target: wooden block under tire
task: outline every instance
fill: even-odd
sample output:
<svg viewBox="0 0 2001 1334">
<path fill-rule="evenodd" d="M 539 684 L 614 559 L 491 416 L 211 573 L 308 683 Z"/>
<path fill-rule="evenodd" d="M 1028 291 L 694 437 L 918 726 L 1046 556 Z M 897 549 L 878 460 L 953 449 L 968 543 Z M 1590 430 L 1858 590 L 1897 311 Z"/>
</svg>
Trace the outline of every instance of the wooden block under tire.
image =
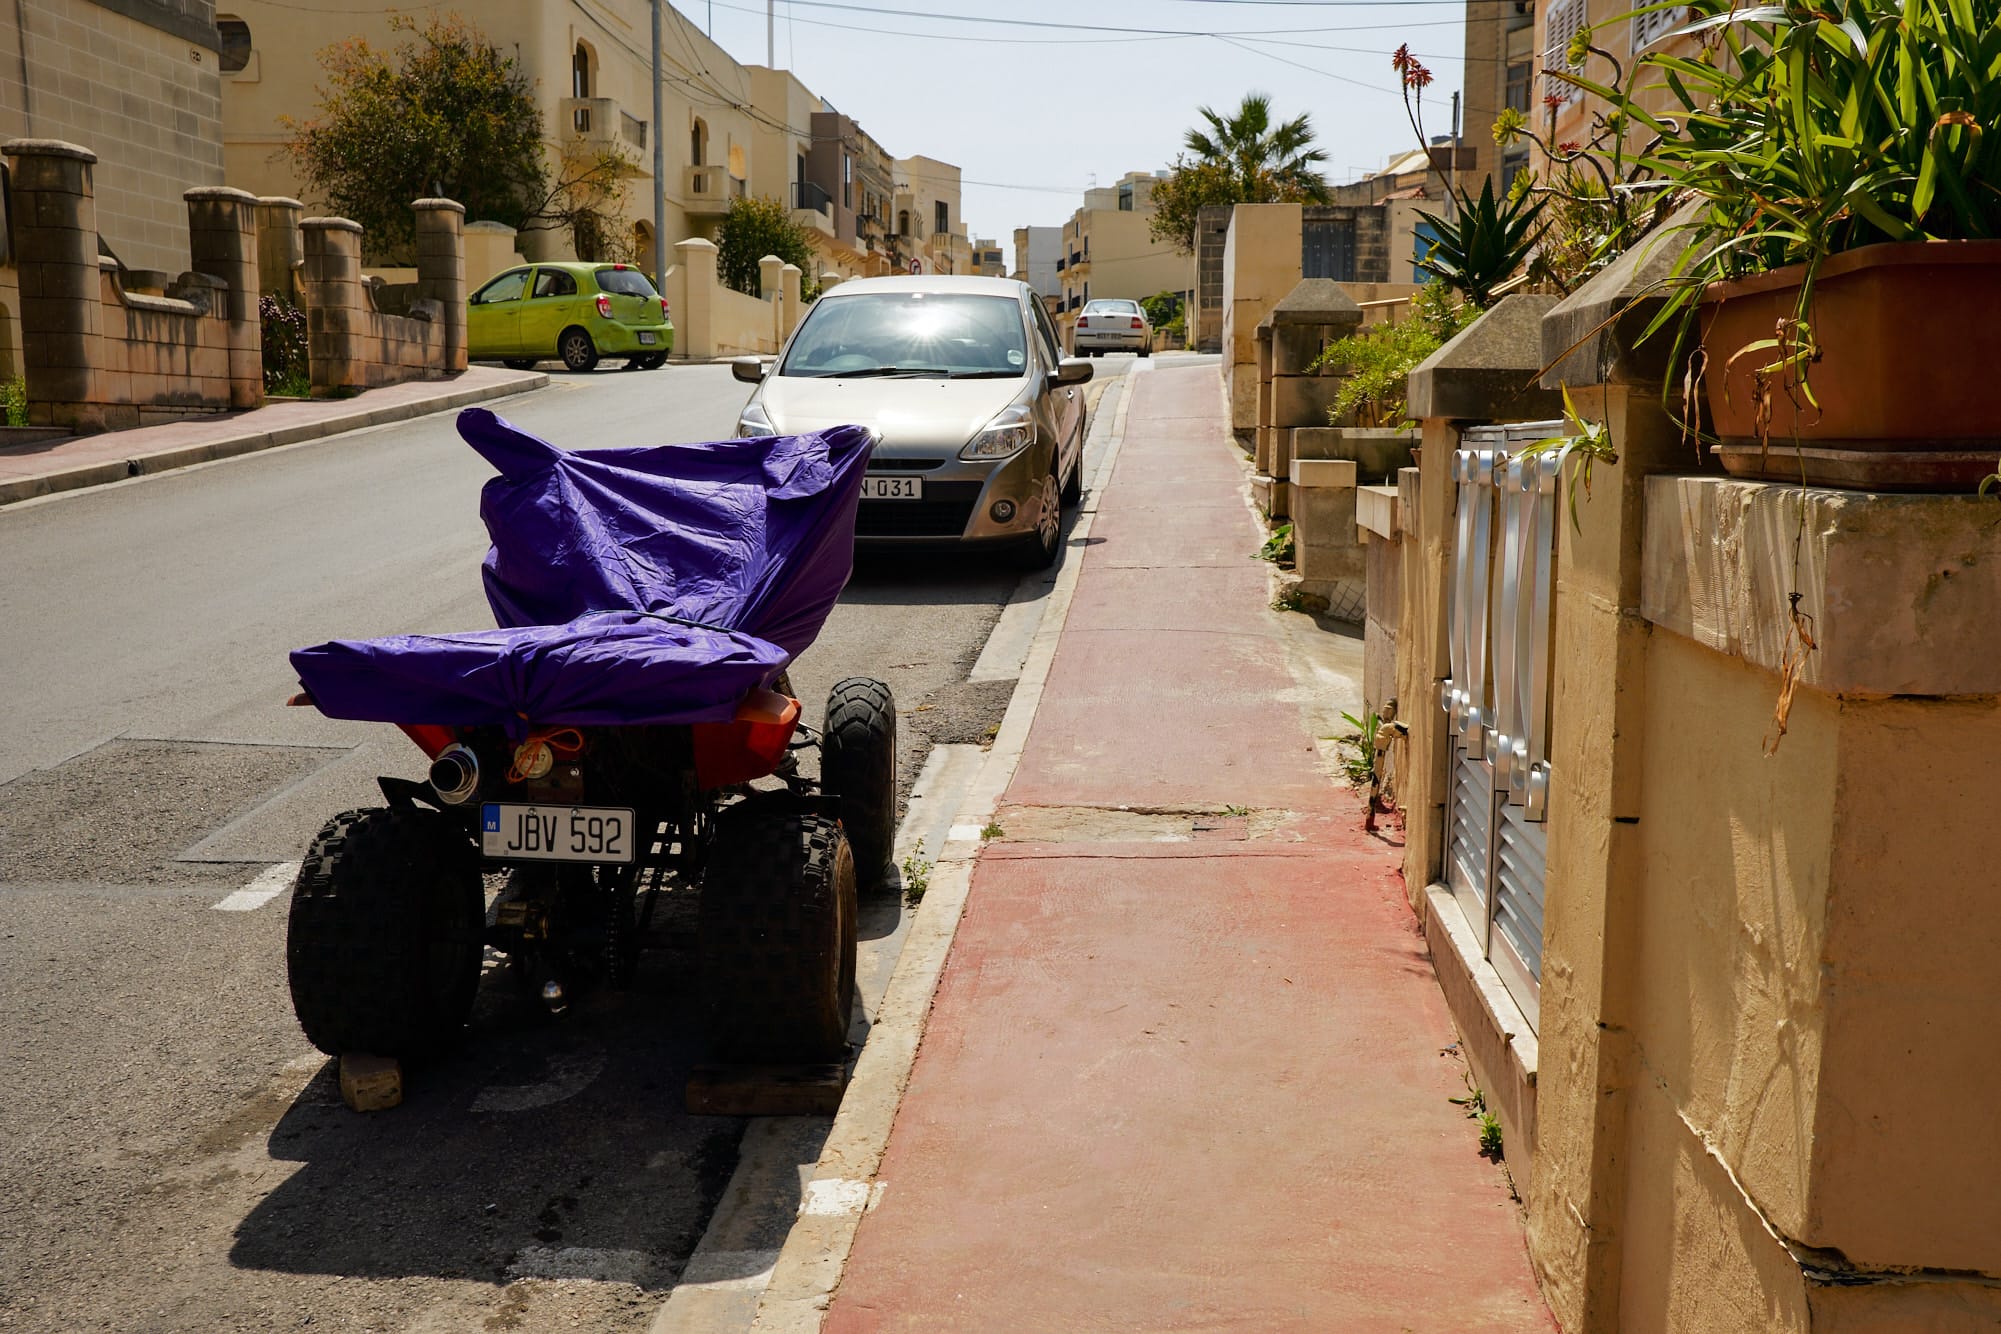
<svg viewBox="0 0 2001 1334">
<path fill-rule="evenodd" d="M 706 1064 L 693 1068 L 685 1089 L 686 1110 L 693 1115 L 744 1116 L 831 1115 L 837 1111 L 848 1081 L 849 1070 L 845 1064 L 805 1065 L 740 1065 Z"/>
<path fill-rule="evenodd" d="M 340 1057 L 340 1087 L 343 1099 L 350 1109 L 357 1112 L 370 1112 L 390 1109 L 399 1105 L 402 1099 L 400 1063 L 396 1059 L 361 1053 L 349 1053 Z"/>
</svg>

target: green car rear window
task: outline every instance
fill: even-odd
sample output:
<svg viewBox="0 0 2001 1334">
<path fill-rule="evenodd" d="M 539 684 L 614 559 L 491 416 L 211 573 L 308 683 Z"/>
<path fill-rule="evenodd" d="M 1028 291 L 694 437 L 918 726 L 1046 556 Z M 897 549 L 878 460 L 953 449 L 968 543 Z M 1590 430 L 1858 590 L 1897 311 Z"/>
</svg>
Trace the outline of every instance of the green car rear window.
<svg viewBox="0 0 2001 1334">
<path fill-rule="evenodd" d="M 651 298 L 658 295 L 645 274 L 634 268 L 604 267 L 594 271 L 594 278 L 603 292 Z"/>
<path fill-rule="evenodd" d="M 537 298 L 575 295 L 578 290 L 576 280 L 570 273 L 557 269 L 541 269 L 537 273 L 532 294 Z"/>
</svg>

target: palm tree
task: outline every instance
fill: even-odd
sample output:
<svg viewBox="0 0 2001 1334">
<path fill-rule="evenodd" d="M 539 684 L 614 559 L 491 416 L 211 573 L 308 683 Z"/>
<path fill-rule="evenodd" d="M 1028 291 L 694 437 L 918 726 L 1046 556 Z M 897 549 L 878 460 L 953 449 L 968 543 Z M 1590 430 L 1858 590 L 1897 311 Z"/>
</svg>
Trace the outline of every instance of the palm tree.
<svg viewBox="0 0 2001 1334">
<path fill-rule="evenodd" d="M 1206 106 L 1197 110 L 1209 127 L 1189 129 L 1183 143 L 1204 164 L 1229 171 L 1240 202 L 1326 202 L 1327 184 L 1317 168 L 1327 159 L 1324 151 L 1313 145 L 1314 136 L 1307 113 L 1273 126 L 1270 96 L 1255 92 L 1246 95 L 1237 111 L 1227 117 Z"/>
</svg>

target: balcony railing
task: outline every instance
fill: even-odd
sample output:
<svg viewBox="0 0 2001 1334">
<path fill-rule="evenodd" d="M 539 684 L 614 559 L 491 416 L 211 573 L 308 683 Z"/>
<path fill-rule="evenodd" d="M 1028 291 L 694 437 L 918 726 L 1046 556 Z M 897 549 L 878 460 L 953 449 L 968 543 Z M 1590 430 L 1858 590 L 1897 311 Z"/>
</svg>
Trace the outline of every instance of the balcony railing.
<svg viewBox="0 0 2001 1334">
<path fill-rule="evenodd" d="M 620 137 L 621 109 L 615 100 L 607 98 L 564 98 L 560 105 L 560 121 L 573 135 L 594 143 L 608 143 Z"/>
<path fill-rule="evenodd" d="M 831 214 L 831 196 L 825 189 L 809 181 L 800 180 L 792 183 L 792 208 Z"/>
</svg>

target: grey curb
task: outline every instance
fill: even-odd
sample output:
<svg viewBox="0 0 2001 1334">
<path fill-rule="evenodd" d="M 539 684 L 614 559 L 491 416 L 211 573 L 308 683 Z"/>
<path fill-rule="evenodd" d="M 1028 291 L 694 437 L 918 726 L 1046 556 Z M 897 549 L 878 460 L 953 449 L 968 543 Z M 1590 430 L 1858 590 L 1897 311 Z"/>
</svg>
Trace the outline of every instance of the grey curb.
<svg viewBox="0 0 2001 1334">
<path fill-rule="evenodd" d="M 261 432 L 252 432 L 170 448 L 123 460 L 109 460 L 37 476 L 0 482 L 0 506 L 40 497 L 168 471 L 445 411 L 453 411 L 484 401 L 542 389 L 550 383 L 548 374 L 536 373 L 517 380 L 379 408 L 358 408 L 353 413 Z"/>
</svg>

